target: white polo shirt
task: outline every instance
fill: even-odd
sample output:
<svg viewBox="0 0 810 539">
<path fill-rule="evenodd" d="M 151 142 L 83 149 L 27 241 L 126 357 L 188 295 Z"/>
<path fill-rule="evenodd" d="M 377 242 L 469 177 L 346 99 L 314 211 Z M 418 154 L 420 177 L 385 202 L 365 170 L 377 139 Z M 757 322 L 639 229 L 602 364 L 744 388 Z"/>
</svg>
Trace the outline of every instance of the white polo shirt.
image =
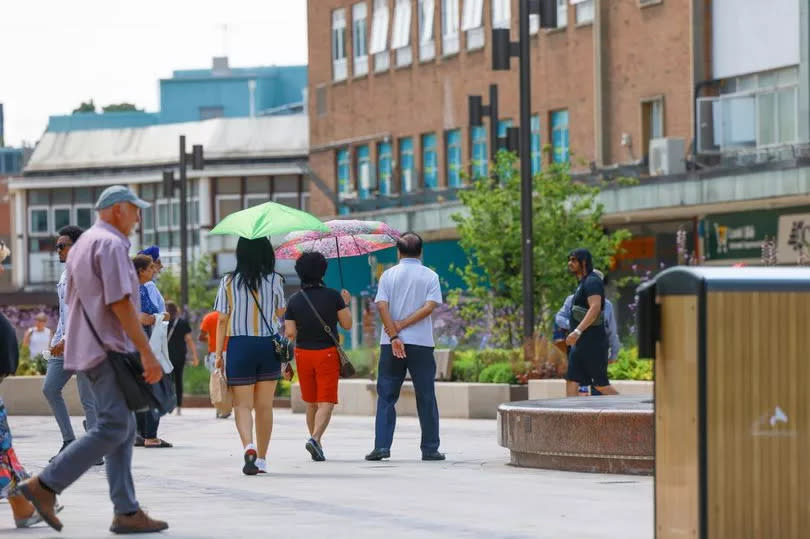
<svg viewBox="0 0 810 539">
<path fill-rule="evenodd" d="M 421 260 L 414 258 L 403 258 L 397 265 L 385 271 L 380 278 L 375 303 L 384 301 L 388 303 L 391 316 L 394 321 L 403 320 L 422 307 L 427 301 L 431 301 L 442 304 L 442 297 L 439 279 L 438 275 L 432 270 L 423 266 Z M 434 347 L 432 317 L 428 316 L 419 322 L 399 332 L 399 336 L 405 344 Z M 380 344 L 387 345 L 391 342 L 383 329 L 380 340 Z"/>
</svg>

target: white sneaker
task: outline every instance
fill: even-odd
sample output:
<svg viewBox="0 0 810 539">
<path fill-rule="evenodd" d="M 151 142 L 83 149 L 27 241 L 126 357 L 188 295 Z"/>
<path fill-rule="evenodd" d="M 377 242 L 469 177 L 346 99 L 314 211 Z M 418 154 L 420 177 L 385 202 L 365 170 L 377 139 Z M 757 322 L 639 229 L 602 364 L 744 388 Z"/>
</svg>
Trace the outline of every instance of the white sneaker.
<svg viewBox="0 0 810 539">
<path fill-rule="evenodd" d="M 267 464 L 266 459 L 257 458 L 255 462 L 255 464 L 258 469 L 258 473 L 260 474 L 267 473 Z"/>
</svg>

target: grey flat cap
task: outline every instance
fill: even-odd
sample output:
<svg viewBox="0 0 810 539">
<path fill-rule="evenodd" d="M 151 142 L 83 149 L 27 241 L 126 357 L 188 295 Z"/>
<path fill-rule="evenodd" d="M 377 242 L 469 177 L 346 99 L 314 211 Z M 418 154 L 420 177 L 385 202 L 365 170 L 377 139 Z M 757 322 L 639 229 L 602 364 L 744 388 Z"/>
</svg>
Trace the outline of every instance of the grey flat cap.
<svg viewBox="0 0 810 539">
<path fill-rule="evenodd" d="M 121 185 L 117 185 L 106 188 L 101 194 L 95 206 L 95 210 L 101 210 L 122 202 L 129 202 L 142 209 L 150 207 L 151 204 L 137 197 L 133 191 L 125 186 Z"/>
</svg>

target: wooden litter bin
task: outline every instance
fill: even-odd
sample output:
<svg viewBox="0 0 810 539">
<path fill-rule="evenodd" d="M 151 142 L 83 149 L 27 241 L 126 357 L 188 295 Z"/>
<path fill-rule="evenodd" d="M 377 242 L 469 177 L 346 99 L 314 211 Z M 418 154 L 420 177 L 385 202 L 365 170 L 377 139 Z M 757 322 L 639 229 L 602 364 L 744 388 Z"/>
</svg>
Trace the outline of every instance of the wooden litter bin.
<svg viewBox="0 0 810 539">
<path fill-rule="evenodd" d="M 655 357 L 655 536 L 660 539 L 691 537 L 703 539 L 779 538 L 810 538 L 810 268 L 708 268 L 676 267 L 663 272 L 639 289 L 638 333 L 640 357 Z"/>
</svg>

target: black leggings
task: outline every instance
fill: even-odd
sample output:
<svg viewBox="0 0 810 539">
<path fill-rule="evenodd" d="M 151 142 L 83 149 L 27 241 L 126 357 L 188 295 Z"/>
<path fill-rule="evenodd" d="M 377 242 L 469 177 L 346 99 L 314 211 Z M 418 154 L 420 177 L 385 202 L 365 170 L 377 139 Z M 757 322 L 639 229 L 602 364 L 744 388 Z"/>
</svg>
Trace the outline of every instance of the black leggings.
<svg viewBox="0 0 810 539">
<path fill-rule="evenodd" d="M 185 366 L 185 362 L 177 364 L 173 364 L 174 369 L 173 370 L 172 375 L 175 385 L 176 396 L 177 402 L 177 407 L 182 407 L 183 399 L 183 371 Z"/>
</svg>

